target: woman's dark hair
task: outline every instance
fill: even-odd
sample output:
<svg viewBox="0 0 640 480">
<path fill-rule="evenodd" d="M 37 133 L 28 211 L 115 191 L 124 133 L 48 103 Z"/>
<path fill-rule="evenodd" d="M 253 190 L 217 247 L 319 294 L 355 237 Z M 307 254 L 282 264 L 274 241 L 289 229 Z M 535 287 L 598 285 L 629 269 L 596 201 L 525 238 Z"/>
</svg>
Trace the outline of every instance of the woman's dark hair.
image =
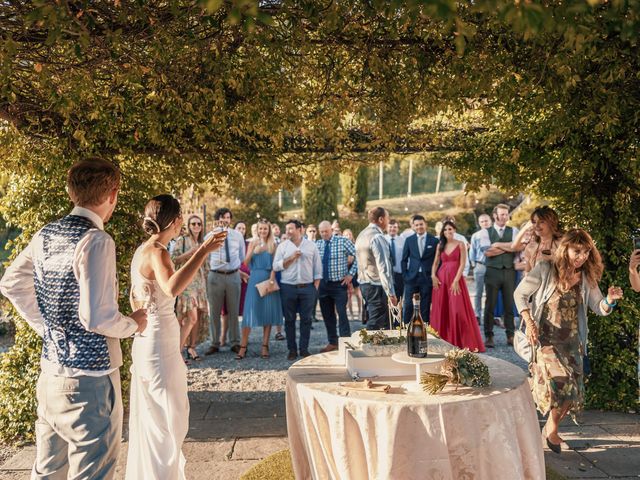
<svg viewBox="0 0 640 480">
<path fill-rule="evenodd" d="M 156 234 L 167 229 L 171 225 L 173 221 L 181 215 L 181 209 L 179 201 L 171 195 L 165 194 L 153 197 L 147 204 L 144 211 L 143 228 L 146 233 L 150 235 Z"/>
<path fill-rule="evenodd" d="M 457 230 L 456 226 L 454 222 L 450 220 L 447 220 L 443 222 L 442 227 L 440 233 L 439 241 L 441 251 L 444 251 L 444 249 L 447 243 L 447 239 L 444 234 L 445 228 L 448 226 L 454 227 L 452 228 L 457 231 Z"/>
<path fill-rule="evenodd" d="M 563 234 L 562 229 L 560 225 L 559 218 L 556 212 L 550 207 L 546 205 L 542 206 L 539 206 L 535 208 L 530 217 L 530 219 L 533 223 L 534 216 L 548 224 L 551 230 L 553 241 L 561 238 Z M 534 233 L 534 239 L 538 242 L 540 242 L 540 238 Z"/>
<path fill-rule="evenodd" d="M 194 214 L 189 217 L 187 223 L 187 231 L 190 236 L 192 234 L 191 227 L 191 222 L 194 218 L 200 221 L 203 228 L 200 229 L 200 231 L 197 236 L 196 240 L 198 244 L 199 244 L 203 243 L 204 237 L 204 226 L 202 220 L 199 216 Z"/>
</svg>

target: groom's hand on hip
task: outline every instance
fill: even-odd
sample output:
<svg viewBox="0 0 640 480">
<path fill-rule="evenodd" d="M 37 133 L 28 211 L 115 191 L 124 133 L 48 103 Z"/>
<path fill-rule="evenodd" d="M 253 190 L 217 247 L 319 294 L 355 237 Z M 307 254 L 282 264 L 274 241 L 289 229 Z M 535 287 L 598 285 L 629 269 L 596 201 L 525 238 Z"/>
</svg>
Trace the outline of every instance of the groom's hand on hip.
<svg viewBox="0 0 640 480">
<path fill-rule="evenodd" d="M 147 325 L 147 310 L 144 308 L 135 311 L 129 316 L 138 324 L 138 328 L 136 333 L 142 333 Z"/>
</svg>

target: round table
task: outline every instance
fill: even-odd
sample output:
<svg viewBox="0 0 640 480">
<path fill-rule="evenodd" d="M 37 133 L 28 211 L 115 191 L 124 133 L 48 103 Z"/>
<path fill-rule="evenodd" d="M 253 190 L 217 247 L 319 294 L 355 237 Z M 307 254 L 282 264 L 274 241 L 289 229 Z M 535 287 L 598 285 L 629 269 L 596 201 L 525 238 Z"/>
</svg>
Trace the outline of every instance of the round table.
<svg viewBox="0 0 640 480">
<path fill-rule="evenodd" d="M 370 392 L 346 388 L 341 385 L 351 380 L 337 352 L 309 356 L 294 364 L 288 371 L 286 394 L 287 424 L 290 448 L 296 479 L 396 479 L 400 480 L 423 479 L 453 480 L 464 479 L 545 479 L 543 450 L 536 412 L 525 372 L 511 363 L 481 355 L 491 372 L 492 385 L 481 389 L 447 386 L 442 393 L 434 395 L 404 390 L 402 384 L 412 377 L 375 378 L 375 382 L 390 384 L 390 393 Z"/>
</svg>

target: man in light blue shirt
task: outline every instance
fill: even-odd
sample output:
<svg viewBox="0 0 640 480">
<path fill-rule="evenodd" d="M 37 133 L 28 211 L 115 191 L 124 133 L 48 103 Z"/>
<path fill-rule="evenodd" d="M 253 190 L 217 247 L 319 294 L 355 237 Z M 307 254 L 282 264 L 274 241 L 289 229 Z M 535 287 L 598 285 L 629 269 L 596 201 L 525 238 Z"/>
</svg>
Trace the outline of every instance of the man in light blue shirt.
<svg viewBox="0 0 640 480">
<path fill-rule="evenodd" d="M 401 262 L 403 249 L 406 237 L 399 234 L 399 225 L 398 221 L 394 219 L 390 219 L 389 224 L 387 229 L 388 233 L 385 237 L 390 246 L 390 257 L 393 270 L 393 274 L 394 288 L 396 293 L 400 298 L 404 290 L 404 285 Z"/>
<path fill-rule="evenodd" d="M 486 270 L 486 262 L 485 251 L 492 245 L 487 235 L 484 235 L 484 230 L 490 228 L 492 224 L 491 217 L 487 214 L 483 214 L 478 217 L 478 222 L 480 230 L 474 233 L 471 238 L 471 244 L 469 256 L 470 263 L 473 268 L 473 273 L 475 284 L 475 290 L 474 309 L 476 318 L 479 324 L 482 317 L 482 300 L 484 293 L 484 278 Z"/>
<path fill-rule="evenodd" d="M 240 346 L 240 337 L 238 317 L 241 288 L 241 278 L 239 269 L 245 257 L 245 243 L 243 235 L 234 229 L 228 228 L 232 219 L 232 212 L 227 208 L 219 208 L 214 215 L 214 220 L 224 222 L 228 230 L 224 246 L 219 250 L 210 254 L 207 264 L 209 268 L 207 283 L 207 294 L 209 303 L 211 346 L 205 355 L 210 355 L 219 351 L 220 343 L 221 325 L 220 321 L 222 306 L 225 305 L 228 321 L 229 342 L 234 353 L 238 353 Z M 214 233 L 210 232 L 205 239 Z"/>
<path fill-rule="evenodd" d="M 388 305 L 389 301 L 394 307 L 398 304 L 392 276 L 393 270 L 391 265 L 389 244 L 383 235 L 388 226 L 389 220 L 389 212 L 381 207 L 375 207 L 368 212 L 369 225 L 359 234 L 356 240 L 356 258 L 358 262 L 358 280 L 366 306 L 368 315 L 367 330 L 389 329 L 389 316 Z"/>
<path fill-rule="evenodd" d="M 288 349 L 288 360 L 295 360 L 299 353 L 303 358 L 310 355 L 308 349 L 312 319 L 312 311 L 315 305 L 318 287 L 323 276 L 323 270 L 321 258 L 315 243 L 303 237 L 303 231 L 302 224 L 297 220 L 289 220 L 284 228 L 288 239 L 279 244 L 274 257 L 273 268 L 275 272 L 281 272 L 281 298 L 285 320 L 285 331 Z M 299 351 L 296 339 L 296 329 L 295 324 L 297 312 L 300 314 L 300 332 Z"/>
</svg>

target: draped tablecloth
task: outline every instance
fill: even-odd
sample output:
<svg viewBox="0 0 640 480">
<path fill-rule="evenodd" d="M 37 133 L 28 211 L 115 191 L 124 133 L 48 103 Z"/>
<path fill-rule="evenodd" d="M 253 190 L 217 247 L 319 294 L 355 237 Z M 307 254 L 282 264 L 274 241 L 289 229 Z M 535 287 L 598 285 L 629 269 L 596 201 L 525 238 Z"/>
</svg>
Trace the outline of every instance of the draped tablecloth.
<svg viewBox="0 0 640 480">
<path fill-rule="evenodd" d="M 374 379 L 378 383 L 386 383 L 393 386 L 389 394 L 352 390 L 339 385 L 351 381 L 337 351 L 325 354 L 310 356 L 294 364 L 288 371 L 286 394 L 287 427 L 291 453 L 296 479 L 350 479 L 409 480 L 414 479 L 447 480 L 483 479 L 492 480 L 545 479 L 542 441 L 535 408 L 525 372 L 511 363 L 481 355 L 490 370 L 492 385 L 481 389 L 447 386 L 440 394 L 432 395 L 421 392 L 408 392 L 400 386 L 410 378 L 391 377 Z"/>
</svg>

